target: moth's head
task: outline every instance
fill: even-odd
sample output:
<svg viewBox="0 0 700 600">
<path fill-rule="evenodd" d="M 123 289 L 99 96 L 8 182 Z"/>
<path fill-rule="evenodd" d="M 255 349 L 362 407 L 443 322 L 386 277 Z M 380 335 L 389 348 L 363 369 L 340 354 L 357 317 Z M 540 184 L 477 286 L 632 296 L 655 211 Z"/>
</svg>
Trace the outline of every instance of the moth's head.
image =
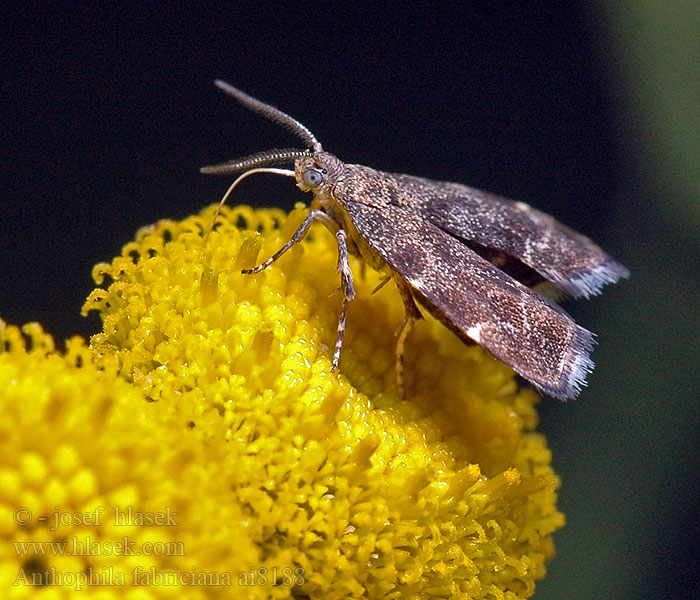
<svg viewBox="0 0 700 600">
<path fill-rule="evenodd" d="M 329 153 L 321 151 L 308 156 L 304 156 L 295 160 L 295 177 L 299 188 L 303 191 L 309 191 L 315 194 L 322 193 L 337 180 L 338 174 L 342 171 L 343 163 L 336 157 Z"/>
</svg>

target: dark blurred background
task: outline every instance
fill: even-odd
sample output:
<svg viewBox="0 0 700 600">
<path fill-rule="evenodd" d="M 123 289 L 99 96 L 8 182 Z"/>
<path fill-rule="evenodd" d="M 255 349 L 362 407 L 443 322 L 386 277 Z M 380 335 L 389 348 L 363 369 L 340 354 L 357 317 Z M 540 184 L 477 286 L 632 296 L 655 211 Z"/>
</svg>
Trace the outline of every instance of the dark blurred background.
<svg viewBox="0 0 700 600">
<path fill-rule="evenodd" d="M 197 167 L 261 150 L 298 144 L 287 132 L 240 108 L 211 84 L 221 77 L 292 114 L 309 127 L 329 150 L 345 160 L 385 170 L 462 182 L 536 205 L 591 237 L 632 270 L 632 279 L 607 289 L 602 297 L 566 305 L 576 320 L 599 334 L 595 371 L 579 400 L 566 403 L 543 400 L 541 429 L 548 437 L 562 481 L 560 503 L 568 525 L 555 536 L 557 555 L 537 590 L 536 598 L 696 598 L 700 531 L 698 366 L 700 222 L 700 13 L 695 2 L 609 2 L 593 3 L 459 3 L 438 8 L 346 6 L 330 3 L 232 3 L 195 9 L 131 8 L 101 9 L 73 4 L 33 10 L 30 3 L 4 14 L 1 143 L 0 318 L 16 324 L 37 320 L 59 338 L 97 331 L 99 322 L 78 316 L 81 304 L 92 288 L 91 266 L 115 256 L 139 227 L 166 217 L 180 219 L 219 199 L 230 180 L 201 176 Z M 288 179 L 258 176 L 238 188 L 234 202 L 268 201 L 289 208 L 302 196 Z"/>
</svg>

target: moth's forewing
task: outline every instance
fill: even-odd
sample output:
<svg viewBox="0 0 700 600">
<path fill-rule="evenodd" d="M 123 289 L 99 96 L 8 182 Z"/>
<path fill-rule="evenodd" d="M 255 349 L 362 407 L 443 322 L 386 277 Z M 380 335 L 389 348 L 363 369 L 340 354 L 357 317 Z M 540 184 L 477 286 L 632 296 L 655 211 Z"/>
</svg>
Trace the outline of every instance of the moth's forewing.
<svg viewBox="0 0 700 600">
<path fill-rule="evenodd" d="M 628 270 L 610 257 L 588 238 L 570 229 L 552 217 L 525 204 L 506 199 L 462 185 L 429 180 L 406 175 L 382 174 L 394 180 L 397 189 L 410 190 L 410 202 L 423 218 L 461 241 L 504 253 L 510 259 L 515 258 L 573 297 L 596 295 L 604 285 L 629 276 Z M 530 274 L 525 273 L 524 278 L 516 277 L 529 285 L 536 283 Z M 511 260 L 509 266 L 517 272 L 519 267 Z"/>
<path fill-rule="evenodd" d="M 592 366 L 589 356 L 593 341 L 591 333 L 575 324 L 563 311 L 555 309 L 546 299 L 519 283 L 440 228 L 427 221 L 411 206 L 402 199 L 407 188 L 396 188 L 393 179 L 375 179 L 370 185 L 366 177 L 347 186 L 339 185 L 336 191 L 338 200 L 346 210 L 358 232 L 375 252 L 411 287 L 416 298 L 434 315 L 462 337 L 478 343 L 546 393 L 561 399 L 571 398 L 577 394 Z"/>
</svg>

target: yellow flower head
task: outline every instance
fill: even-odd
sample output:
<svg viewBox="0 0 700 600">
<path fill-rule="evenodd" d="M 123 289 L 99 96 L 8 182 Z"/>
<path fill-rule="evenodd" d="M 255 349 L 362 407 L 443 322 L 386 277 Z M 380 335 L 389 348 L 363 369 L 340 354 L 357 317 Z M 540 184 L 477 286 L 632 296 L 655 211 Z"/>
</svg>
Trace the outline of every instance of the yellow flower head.
<svg viewBox="0 0 700 600">
<path fill-rule="evenodd" d="M 82 598 L 527 598 L 553 552 L 550 534 L 564 523 L 555 506 L 557 480 L 544 438 L 536 433 L 536 394 L 518 388 L 511 370 L 477 347 L 467 347 L 431 318 L 419 323 L 408 340 L 406 359 L 407 401 L 398 398 L 394 370 L 394 331 L 404 315 L 402 302 L 391 284 L 372 295 L 380 276 L 355 264 L 357 298 L 351 303 L 339 373 L 330 372 L 340 303 L 334 238 L 323 228 L 312 228 L 308 238 L 259 275 L 240 273 L 272 254 L 291 236 L 306 212 L 225 208 L 221 223 L 204 242 L 214 208 L 178 223 L 166 221 L 142 231 L 112 263 L 95 267 L 95 280 L 110 284 L 91 293 L 83 310 L 100 310 L 104 326 L 87 347 L 78 338 L 70 341 L 64 354 L 54 352 L 52 340 L 36 325 L 25 327 L 28 343 L 17 328 L 0 324 L 0 528 L 3 538 L 0 581 L 3 597 Z"/>
<path fill-rule="evenodd" d="M 129 598 L 136 599 L 175 597 L 230 597 L 230 586 L 221 584 L 260 559 L 260 552 L 247 534 L 241 507 L 230 500 L 229 481 L 232 471 L 222 447 L 195 444 L 176 428 L 159 405 L 147 402 L 142 393 L 119 377 L 113 368 L 97 368 L 92 361 L 92 353 L 78 337 L 68 342 L 65 357 L 54 353 L 52 339 L 35 324 L 24 328 L 31 340 L 28 345 L 18 328 L 0 324 L 0 530 L 3 542 L 0 546 L 0 595 L 4 598 Z M 209 585 L 207 594 L 193 586 L 198 577 Z"/>
<path fill-rule="evenodd" d="M 83 310 L 100 310 L 105 328 L 90 341 L 98 364 L 112 366 L 166 414 L 177 434 L 196 443 L 225 448 L 227 499 L 242 511 L 240 539 L 231 539 L 232 546 L 254 547 L 259 553 L 259 563 L 251 564 L 248 591 L 256 586 L 256 568 L 277 574 L 278 585 L 265 588 L 270 595 L 293 594 L 318 598 L 391 598 L 408 597 L 528 598 L 553 551 L 550 534 L 564 522 L 555 506 L 557 481 L 543 437 L 535 433 L 537 396 L 530 389 L 518 390 L 512 371 L 478 347 L 467 347 L 431 318 L 418 324 L 408 341 L 406 357 L 407 401 L 398 398 L 394 372 L 394 331 L 404 315 L 401 300 L 391 284 L 372 296 L 380 276 L 355 264 L 357 298 L 351 302 L 339 374 L 330 370 L 340 304 L 335 240 L 323 227 L 313 228 L 306 239 L 257 276 L 240 273 L 271 255 L 287 241 L 306 214 L 301 206 L 288 216 L 278 210 L 224 209 L 222 221 L 204 243 L 203 236 L 213 217 L 213 208 L 179 223 L 165 221 L 142 231 L 111 264 L 97 265 L 94 275 L 98 283 L 109 277 L 109 288 L 93 291 Z M 280 572 L 302 573 L 300 581 L 281 581 Z"/>
</svg>

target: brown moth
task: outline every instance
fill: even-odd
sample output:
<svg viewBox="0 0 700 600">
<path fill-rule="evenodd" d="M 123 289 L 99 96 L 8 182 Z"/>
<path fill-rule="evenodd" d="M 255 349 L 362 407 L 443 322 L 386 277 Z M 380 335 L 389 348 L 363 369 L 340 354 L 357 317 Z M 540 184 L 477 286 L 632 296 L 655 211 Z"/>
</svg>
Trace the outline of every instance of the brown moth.
<svg viewBox="0 0 700 600">
<path fill-rule="evenodd" d="M 545 393 L 564 400 L 576 396 L 593 366 L 589 356 L 593 343 L 593 334 L 575 323 L 562 309 L 540 291 L 543 284 L 551 284 L 562 294 L 585 298 L 599 293 L 604 285 L 629 276 L 628 270 L 608 256 L 590 240 L 526 204 L 501 198 L 463 185 L 380 171 L 344 162 L 324 150 L 313 134 L 294 118 L 217 79 L 216 85 L 248 108 L 289 129 L 303 141 L 307 149 L 273 149 L 201 169 L 203 173 L 226 174 L 244 171 L 225 193 L 222 205 L 240 180 L 254 173 L 265 172 L 294 177 L 300 189 L 315 194 L 307 217 L 289 241 L 265 262 L 243 273 L 259 273 L 304 237 L 313 221 L 321 221 L 336 237 L 338 245 L 338 267 L 344 296 L 332 366 L 338 367 L 349 301 L 354 297 L 353 277 L 348 260 L 349 253 L 357 256 L 397 284 L 407 312 L 397 332 L 396 361 L 397 381 L 403 395 L 403 347 L 414 322 L 421 317 L 416 301 L 466 342 L 476 342 Z M 270 167 L 294 163 L 294 171 Z"/>
</svg>

